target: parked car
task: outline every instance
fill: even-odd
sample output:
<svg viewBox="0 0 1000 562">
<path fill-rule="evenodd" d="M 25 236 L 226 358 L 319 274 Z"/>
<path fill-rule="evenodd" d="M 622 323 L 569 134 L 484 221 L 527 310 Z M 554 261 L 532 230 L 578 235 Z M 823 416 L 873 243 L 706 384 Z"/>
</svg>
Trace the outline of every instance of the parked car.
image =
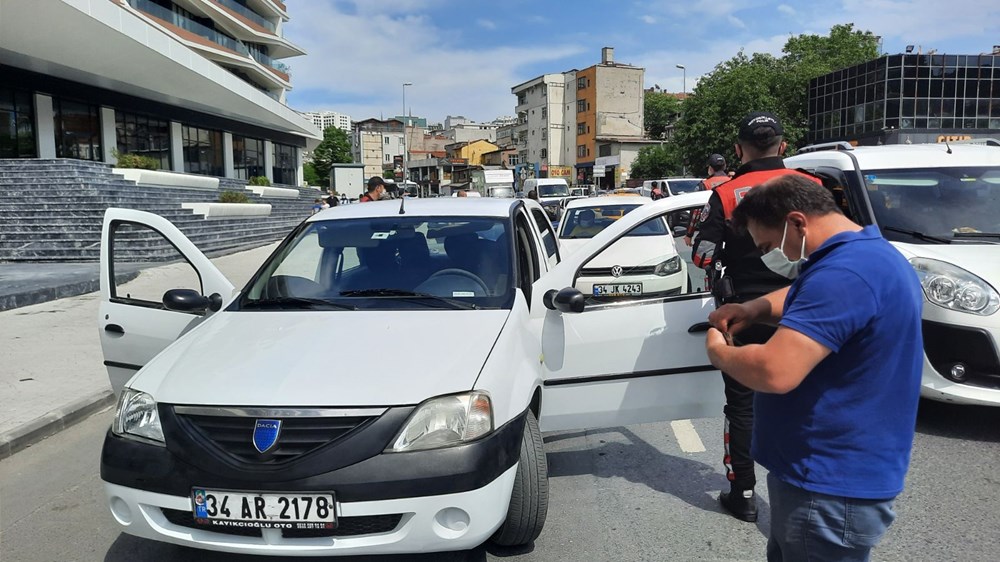
<svg viewBox="0 0 1000 562">
<path fill-rule="evenodd" d="M 583 292 L 604 300 L 612 300 L 639 295 L 648 296 L 668 296 L 686 293 L 690 290 L 687 265 L 680 255 L 672 232 L 665 217 L 659 216 L 634 229 L 616 244 L 595 257 L 580 273 L 576 288 Z M 652 201 L 642 198 L 626 198 L 610 196 L 579 199 L 569 202 L 559 229 L 560 248 L 567 256 L 584 247 L 591 238 L 626 215 Z"/>
<path fill-rule="evenodd" d="M 668 197 L 691 192 L 698 191 L 702 180 L 698 178 L 684 177 L 672 177 L 655 180 L 646 180 L 639 189 L 639 193 L 644 196 L 654 198 L 653 185 L 655 182 L 658 195 L 656 198 Z"/>
<path fill-rule="evenodd" d="M 986 146 L 963 143 L 854 147 L 842 142 L 803 148 L 798 155 L 785 159 L 786 166 L 804 168 L 823 177 L 847 215 L 862 225 L 874 224 L 909 260 L 920 278 L 926 300 L 923 315 L 925 357 L 922 393 L 926 398 L 957 403 L 1000 406 L 1000 293 L 1000 151 L 1000 141 L 982 141 Z"/>
<path fill-rule="evenodd" d="M 604 253 L 661 224 L 664 216 L 683 206 L 667 201 L 634 209 L 564 258 L 541 206 L 530 200 L 483 198 L 460 201 L 448 197 L 339 206 L 308 217 L 281 244 L 240 291 L 170 222 L 152 213 L 110 208 L 103 222 L 99 326 L 105 362 L 119 402 L 101 454 L 101 475 L 109 509 L 124 533 L 200 549 L 275 556 L 374 555 L 471 549 L 488 539 L 499 545 L 526 545 L 539 536 L 546 518 L 548 483 L 541 431 L 568 430 L 717 415 L 723 396 L 721 378 L 705 358 L 702 326 L 713 301 L 707 296 L 677 298 L 634 294 L 632 306 L 607 306 L 580 291 L 580 272 L 601 265 Z M 122 283 L 114 273 L 132 262 L 166 261 L 181 281 L 145 291 Z"/>
</svg>

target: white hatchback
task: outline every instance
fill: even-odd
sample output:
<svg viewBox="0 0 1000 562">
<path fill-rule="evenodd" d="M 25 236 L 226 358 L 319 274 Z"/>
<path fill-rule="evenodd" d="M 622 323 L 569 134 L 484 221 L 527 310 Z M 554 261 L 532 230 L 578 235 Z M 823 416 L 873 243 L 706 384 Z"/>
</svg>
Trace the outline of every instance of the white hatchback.
<svg viewBox="0 0 1000 562">
<path fill-rule="evenodd" d="M 595 303 L 575 288 L 581 267 L 646 224 L 681 208 L 671 199 L 634 210 L 563 259 L 542 207 L 531 200 L 435 198 L 377 202 L 333 208 L 311 216 L 289 235 L 242 290 L 236 290 L 177 228 L 159 216 L 135 210 L 109 209 L 105 215 L 101 260 L 100 335 L 111 382 L 121 398 L 100 458 L 108 509 L 121 529 L 132 535 L 196 548 L 284 557 L 408 553 L 470 549 L 489 539 L 500 545 L 527 545 L 542 532 L 547 508 L 547 468 L 540 431 L 578 429 L 718 415 L 723 397 L 721 378 L 705 357 L 703 329 L 714 303 L 708 295 L 634 296 L 630 306 Z M 152 262 L 168 265 L 142 277 L 165 283 L 123 284 L 115 273 Z"/>
</svg>

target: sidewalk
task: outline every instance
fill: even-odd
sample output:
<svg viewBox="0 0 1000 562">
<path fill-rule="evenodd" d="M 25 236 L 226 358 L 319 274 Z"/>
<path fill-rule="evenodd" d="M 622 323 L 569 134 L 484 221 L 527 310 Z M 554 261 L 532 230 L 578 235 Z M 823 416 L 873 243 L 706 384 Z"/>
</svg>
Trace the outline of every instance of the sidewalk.
<svg viewBox="0 0 1000 562">
<path fill-rule="evenodd" d="M 100 296 L 98 289 L 98 263 L 83 264 L 0 264 L 0 304 L 14 298 L 39 303 L 6 310 L 0 305 L 0 449 L 0 460 L 114 403 L 103 361 L 97 321 Z M 278 244 L 274 243 L 260 248 L 216 258 L 211 261 L 238 287 L 242 286 Z M 140 271 L 128 286 L 161 285 L 174 273 L 174 265 Z M 79 295 L 61 299 L 74 291 Z M 83 290 L 96 291 L 80 295 Z"/>
</svg>

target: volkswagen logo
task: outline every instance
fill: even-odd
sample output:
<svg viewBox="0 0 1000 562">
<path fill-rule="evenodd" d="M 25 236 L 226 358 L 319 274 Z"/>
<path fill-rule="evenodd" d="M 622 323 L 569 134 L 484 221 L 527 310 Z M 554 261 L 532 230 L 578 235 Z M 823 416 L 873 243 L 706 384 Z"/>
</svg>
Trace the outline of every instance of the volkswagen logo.
<svg viewBox="0 0 1000 562">
<path fill-rule="evenodd" d="M 622 266 L 618 265 L 616 265 L 611 268 L 611 275 L 616 278 L 617 278 L 623 275 L 623 270 Z"/>
</svg>

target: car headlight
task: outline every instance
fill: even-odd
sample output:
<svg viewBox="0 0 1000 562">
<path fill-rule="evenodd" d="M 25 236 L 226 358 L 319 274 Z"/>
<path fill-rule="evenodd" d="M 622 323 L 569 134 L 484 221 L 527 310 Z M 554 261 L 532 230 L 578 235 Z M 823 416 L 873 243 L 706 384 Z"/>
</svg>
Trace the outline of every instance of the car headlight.
<svg viewBox="0 0 1000 562">
<path fill-rule="evenodd" d="M 965 270 L 951 264 L 937 260 L 922 258 L 911 258 L 910 262 L 917 272 L 926 299 L 931 303 L 952 310 L 985 316 L 995 313 L 1000 307 L 1000 295 L 991 285 L 981 278 Z"/>
<path fill-rule="evenodd" d="M 440 448 L 459 444 L 477 439 L 490 433 L 493 429 L 492 405 L 489 396 L 484 392 L 477 391 L 463 394 L 440 397 L 429 400 L 420 405 L 412 415 L 386 452 L 400 452 Z"/>
<path fill-rule="evenodd" d="M 654 274 L 660 276 L 666 276 L 681 272 L 681 260 L 679 256 L 675 256 L 667 260 L 656 265 L 654 269 Z"/>
<path fill-rule="evenodd" d="M 161 445 L 165 443 L 157 409 L 157 405 L 152 396 L 146 393 L 126 388 L 122 392 L 118 404 L 115 418 L 112 428 L 114 434 L 122 437 L 133 438 Z"/>
</svg>

